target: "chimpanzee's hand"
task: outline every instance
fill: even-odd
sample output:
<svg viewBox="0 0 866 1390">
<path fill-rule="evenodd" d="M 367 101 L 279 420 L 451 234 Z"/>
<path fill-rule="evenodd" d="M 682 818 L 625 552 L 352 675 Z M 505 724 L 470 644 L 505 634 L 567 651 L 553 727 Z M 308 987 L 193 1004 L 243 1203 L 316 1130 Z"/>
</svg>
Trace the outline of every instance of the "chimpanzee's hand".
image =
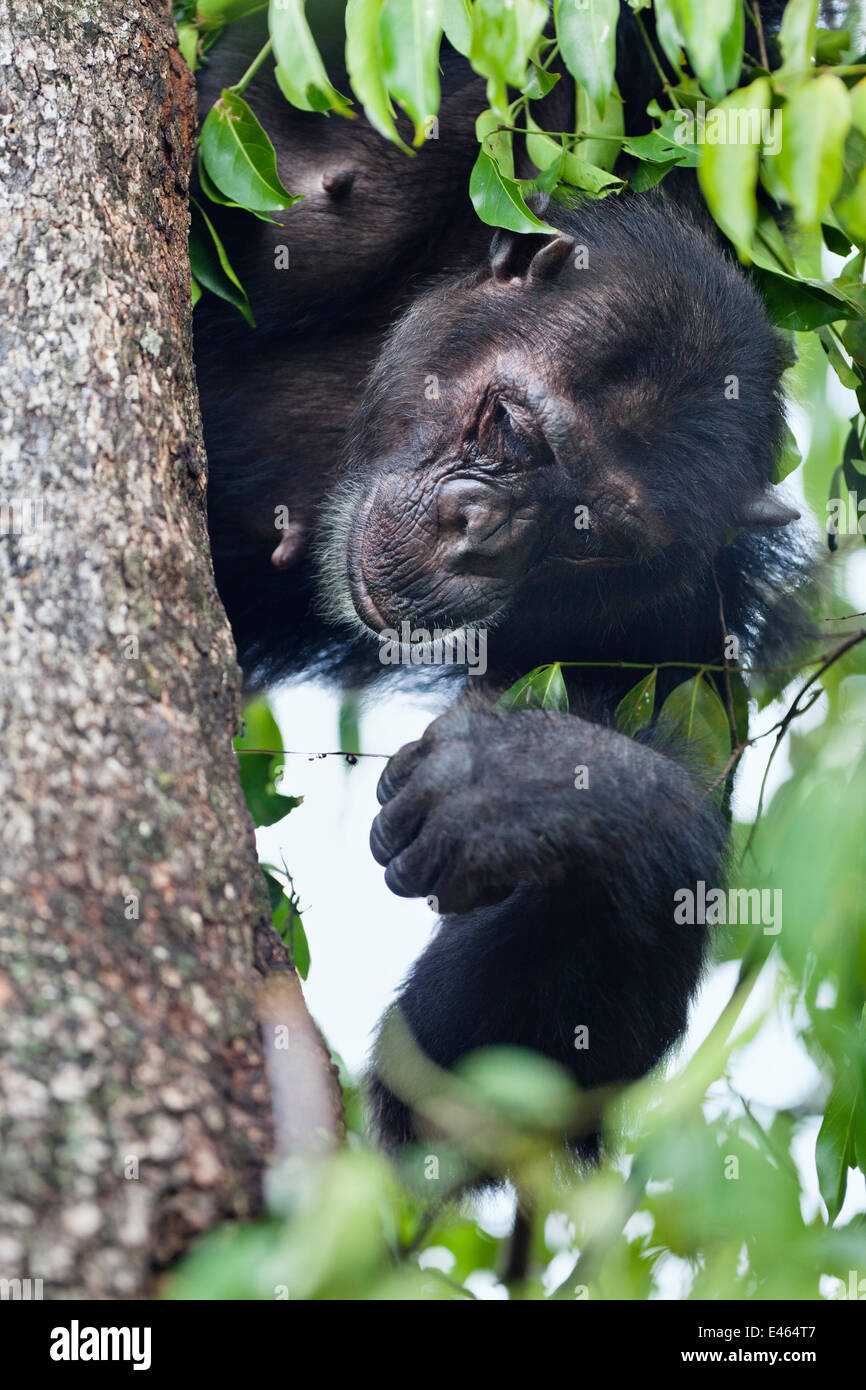
<svg viewBox="0 0 866 1390">
<path fill-rule="evenodd" d="M 537 710 L 505 713 L 459 705 L 433 722 L 420 740 L 406 745 L 389 761 L 377 788 L 382 809 L 374 822 L 370 840 L 373 857 L 386 868 L 385 881 L 396 895 L 431 897 L 440 912 L 453 913 L 499 902 L 524 880 L 547 882 L 563 876 L 577 852 L 575 826 L 585 813 L 581 801 L 588 793 L 576 790 L 575 767 L 582 749 L 625 739 L 570 715 Z"/>
</svg>

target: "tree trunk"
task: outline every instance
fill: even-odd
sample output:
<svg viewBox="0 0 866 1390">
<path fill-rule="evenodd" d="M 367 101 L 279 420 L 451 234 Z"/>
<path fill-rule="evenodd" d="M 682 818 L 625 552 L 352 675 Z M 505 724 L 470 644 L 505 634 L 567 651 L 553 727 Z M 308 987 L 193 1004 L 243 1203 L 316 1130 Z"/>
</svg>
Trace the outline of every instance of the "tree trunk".
<svg viewBox="0 0 866 1390">
<path fill-rule="evenodd" d="M 255 1212 L 274 1130 L 256 1017 L 257 963 L 283 966 L 230 747 L 239 717 L 240 684 L 231 637 L 213 585 L 205 525 L 206 470 L 192 367 L 186 192 L 195 131 L 195 84 L 176 50 L 170 6 L 157 0 L 82 0 L 70 7 L 39 0 L 5 0 L 1 17 L 0 266 L 4 267 L 0 364 L 0 606 L 3 628 L 0 907 L 0 1277 L 42 1279 L 44 1296 L 122 1297 L 146 1294 L 154 1273 L 221 1218 Z"/>
</svg>

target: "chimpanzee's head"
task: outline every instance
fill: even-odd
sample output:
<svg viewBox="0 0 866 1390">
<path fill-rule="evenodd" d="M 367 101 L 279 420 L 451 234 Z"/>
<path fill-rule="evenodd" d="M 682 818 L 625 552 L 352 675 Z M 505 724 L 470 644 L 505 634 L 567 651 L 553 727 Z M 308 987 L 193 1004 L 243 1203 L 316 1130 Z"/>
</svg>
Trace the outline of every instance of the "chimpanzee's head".
<svg viewBox="0 0 866 1390">
<path fill-rule="evenodd" d="M 591 204 L 576 211 L 550 207 L 559 235 L 495 234 L 489 268 L 431 290 L 403 317 L 380 358 L 354 425 L 347 475 L 329 526 L 327 569 L 331 584 L 340 572 L 357 616 L 374 632 L 408 621 L 426 629 L 489 621 L 520 604 L 530 585 L 533 611 L 545 623 L 545 597 L 568 595 L 578 616 L 589 583 L 613 615 L 686 592 L 701 578 L 733 527 L 782 524 L 796 516 L 767 490 L 782 428 L 779 389 L 782 353 L 761 304 L 745 277 L 680 208 L 658 193 Z"/>
</svg>

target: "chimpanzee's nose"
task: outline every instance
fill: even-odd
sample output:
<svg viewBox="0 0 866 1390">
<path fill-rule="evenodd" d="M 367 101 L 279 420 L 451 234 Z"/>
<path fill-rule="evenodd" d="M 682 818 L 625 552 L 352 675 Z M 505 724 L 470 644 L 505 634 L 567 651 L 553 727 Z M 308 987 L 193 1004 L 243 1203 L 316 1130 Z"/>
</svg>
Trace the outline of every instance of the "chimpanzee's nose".
<svg viewBox="0 0 866 1390">
<path fill-rule="evenodd" d="M 516 514 L 512 494 L 503 488 L 467 478 L 453 478 L 443 482 L 437 492 L 439 557 L 445 568 L 453 573 L 503 578 L 518 572 L 525 566 L 535 527 L 526 524 L 526 518 Z"/>
<path fill-rule="evenodd" d="M 508 521 L 511 513 L 509 496 L 485 484 L 466 478 L 448 479 L 441 484 L 437 494 L 440 537 L 448 541 L 450 549 L 454 546 L 467 551 L 491 553 L 499 547 L 489 544 Z"/>
</svg>

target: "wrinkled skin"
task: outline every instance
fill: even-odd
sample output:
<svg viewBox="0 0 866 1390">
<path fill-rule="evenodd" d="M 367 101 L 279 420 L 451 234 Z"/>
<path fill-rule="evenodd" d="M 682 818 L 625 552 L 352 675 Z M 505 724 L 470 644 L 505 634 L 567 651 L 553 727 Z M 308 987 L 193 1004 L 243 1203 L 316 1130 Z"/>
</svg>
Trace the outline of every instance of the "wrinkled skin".
<svg viewBox="0 0 866 1390">
<path fill-rule="evenodd" d="M 209 516 L 216 574 L 250 682 L 262 684 L 307 668 L 359 687 L 383 675 L 375 635 L 406 621 L 417 630 L 477 625 L 488 632 L 488 672 L 468 679 L 456 704 L 387 764 L 370 846 L 394 893 L 435 899 L 443 920 L 401 990 L 395 1007 L 422 1055 L 445 1068 L 485 1044 L 525 1045 L 559 1061 L 587 1088 L 642 1076 L 681 1035 L 703 960 L 704 929 L 673 925 L 675 889 L 723 881 L 726 831 L 704 783 L 652 729 L 631 740 L 614 731 L 616 705 L 641 673 L 615 663 L 718 663 L 724 654 L 721 615 L 747 655 L 784 661 L 798 637 L 801 564 L 785 507 L 769 486 L 780 435 L 780 348 L 744 272 L 720 246 L 687 174 L 650 194 L 543 212 L 556 233 L 516 238 L 479 226 L 464 193 L 483 93 L 469 71 L 448 59 L 443 112 L 452 134 L 410 166 L 362 123 L 302 116 L 281 105 L 264 70 L 247 93 L 274 140 L 285 185 L 309 196 L 287 213 L 284 232 L 224 209 L 218 224 L 262 326 L 252 336 L 225 306 L 205 301 L 197 312 L 196 347 L 210 469 Z M 391 1043 L 394 1010 L 376 1045 L 370 1091 L 377 1134 L 390 1149 L 429 1131 L 427 1080 L 406 1073 L 407 1047 Z M 536 665 L 563 660 L 571 712 L 495 710 L 496 696 Z M 645 63 L 627 63 L 628 15 L 621 26 L 619 77 L 629 120 L 641 121 L 648 93 Z M 211 95 L 242 71 L 242 55 L 232 52 L 210 76 Z M 274 274 L 273 246 L 285 237 L 296 275 Z M 691 669 L 661 670 L 656 705 Z M 290 528 L 274 532 L 275 508 L 289 507 Z M 575 1048 L 577 1027 L 589 1028 L 589 1048 Z M 576 1141 L 589 1154 L 596 1142 L 589 1132 Z M 354 173 L 336 192 L 330 174 Z"/>
</svg>

